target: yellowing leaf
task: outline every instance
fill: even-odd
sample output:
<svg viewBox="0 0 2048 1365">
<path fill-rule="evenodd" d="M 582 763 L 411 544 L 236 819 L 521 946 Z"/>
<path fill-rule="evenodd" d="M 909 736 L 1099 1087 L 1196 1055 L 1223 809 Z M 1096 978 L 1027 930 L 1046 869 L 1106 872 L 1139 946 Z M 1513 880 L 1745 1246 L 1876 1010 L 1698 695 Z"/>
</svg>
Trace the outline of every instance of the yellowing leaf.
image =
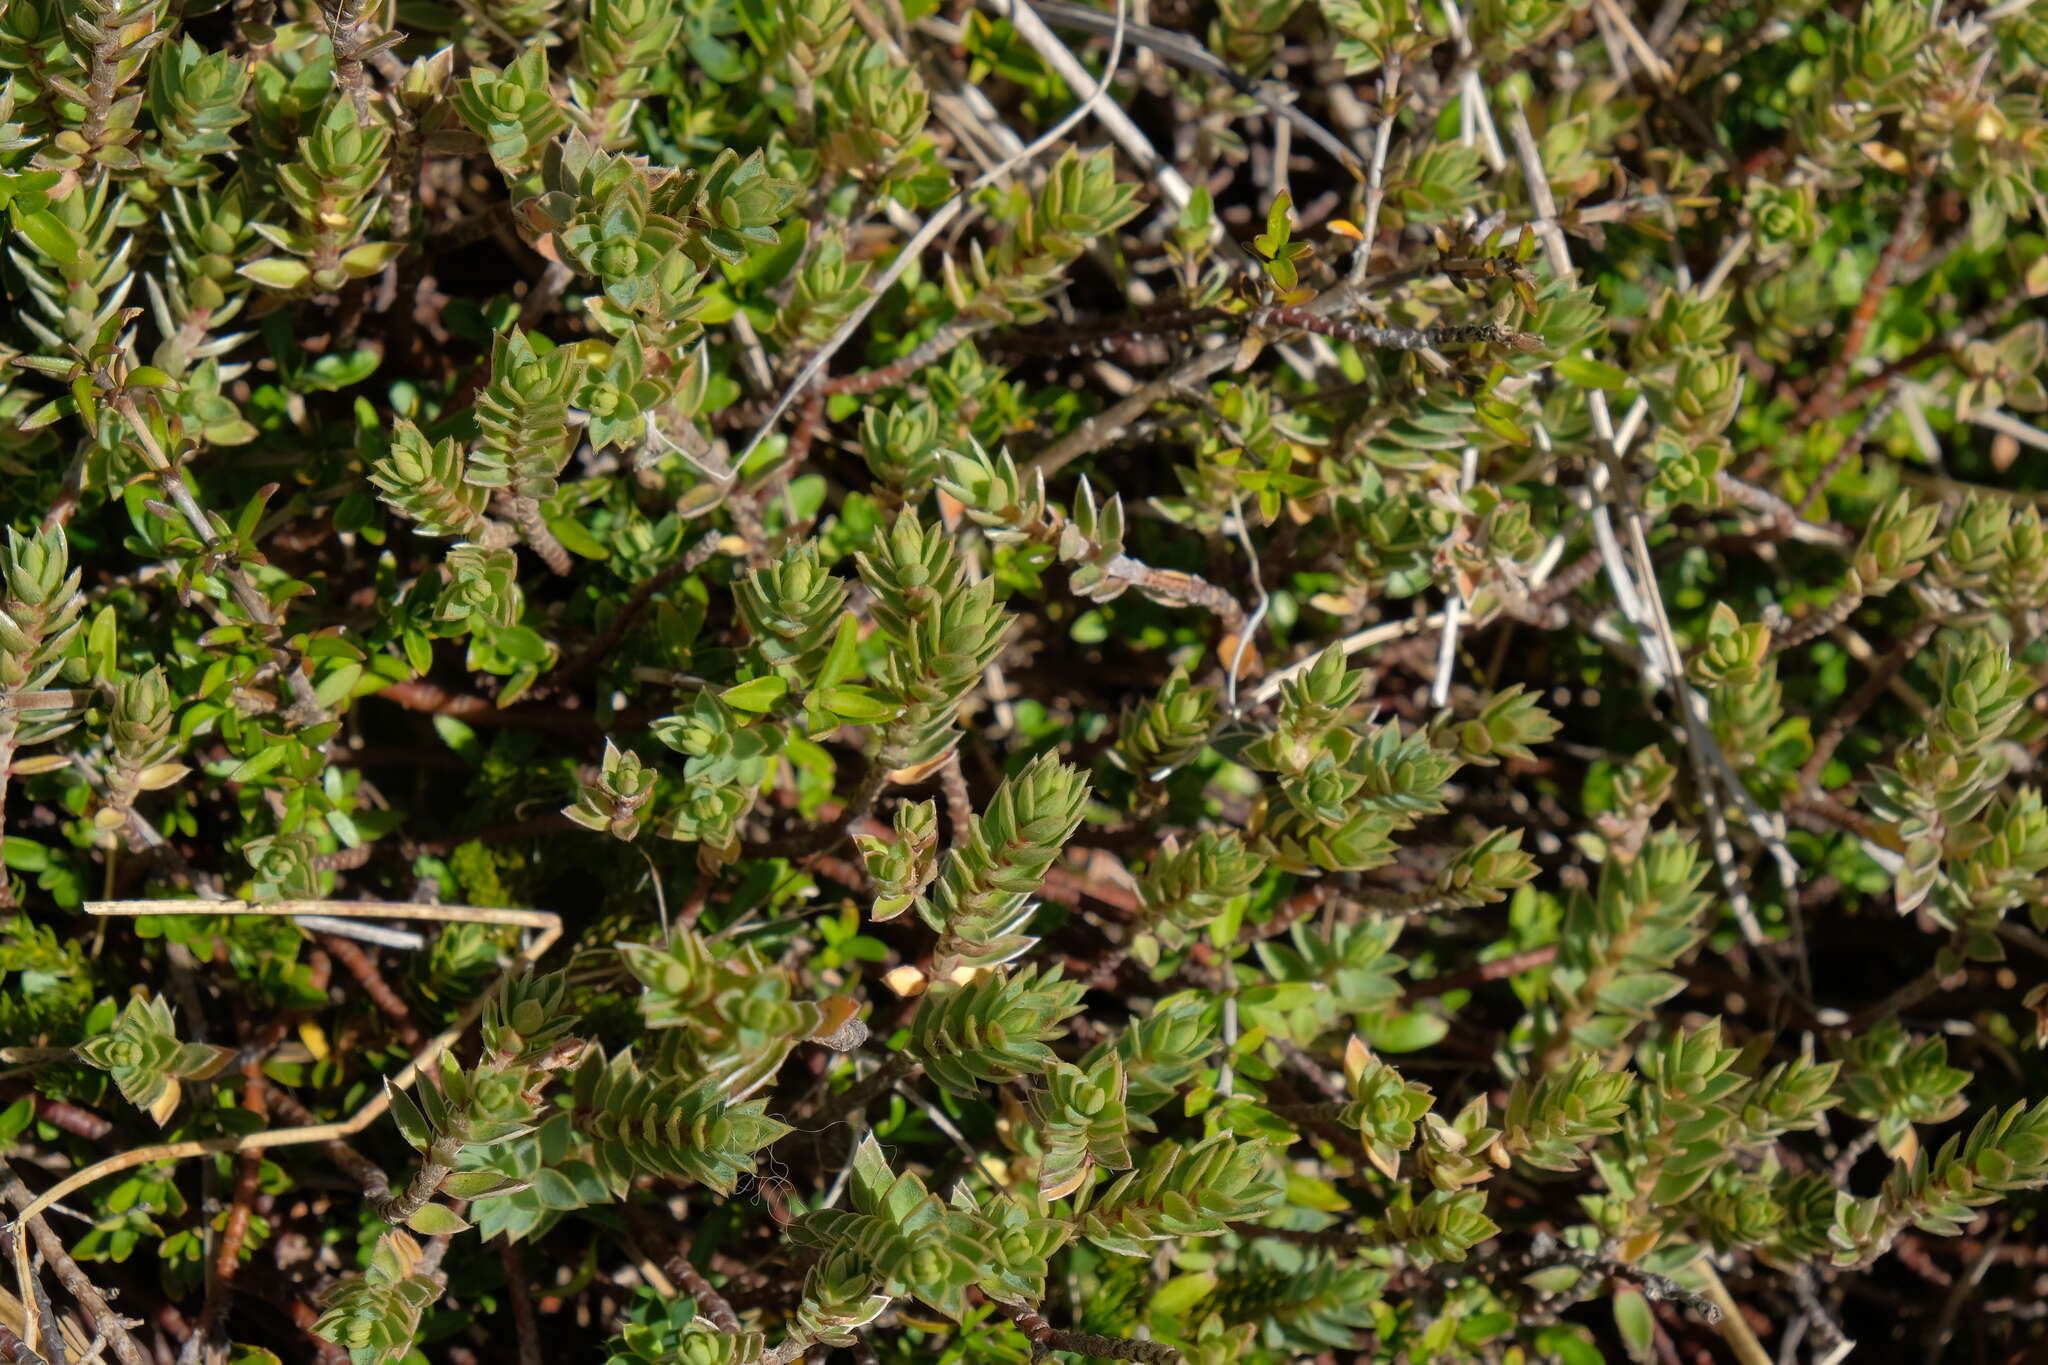
<svg viewBox="0 0 2048 1365">
<path fill-rule="evenodd" d="M 271 257 L 249 263 L 240 267 L 238 273 L 266 287 L 284 290 L 297 288 L 309 279 L 311 271 L 304 263 L 282 257 Z"/>
<path fill-rule="evenodd" d="M 143 791 L 154 791 L 169 787 L 184 778 L 191 770 L 187 765 L 176 763 L 160 763 L 145 768 L 137 775 L 136 784 Z"/>
<path fill-rule="evenodd" d="M 1084 1184 L 1092 1168 L 1092 1163 L 1083 1162 L 1069 1176 L 1050 1185 L 1040 1185 L 1040 1194 L 1047 1199 L 1060 1199 L 1072 1194 Z"/>
<path fill-rule="evenodd" d="M 937 772 L 950 756 L 951 750 L 936 757 L 908 767 L 892 771 L 889 776 L 891 782 L 901 785 L 911 786 L 918 785 Z"/>
<path fill-rule="evenodd" d="M 177 1108 L 182 1096 L 182 1085 L 176 1078 L 167 1079 L 163 1089 L 147 1107 L 146 1111 L 159 1126 L 165 1125 Z"/>
<path fill-rule="evenodd" d="M 882 975 L 883 982 L 900 997 L 912 998 L 923 993 L 929 983 L 925 973 L 915 966 L 906 964 L 893 968 Z"/>
</svg>

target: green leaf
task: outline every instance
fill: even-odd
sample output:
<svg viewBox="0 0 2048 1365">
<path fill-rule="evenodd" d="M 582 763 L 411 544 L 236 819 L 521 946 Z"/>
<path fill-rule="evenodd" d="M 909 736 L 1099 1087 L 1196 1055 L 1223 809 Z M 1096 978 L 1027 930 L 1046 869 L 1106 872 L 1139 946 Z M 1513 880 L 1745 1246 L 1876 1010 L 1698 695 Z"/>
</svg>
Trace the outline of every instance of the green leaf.
<svg viewBox="0 0 2048 1365">
<path fill-rule="evenodd" d="M 7 835 L 4 839 L 4 847 L 0 847 L 0 855 L 4 855 L 4 862 L 7 867 L 18 871 L 39 872 L 50 866 L 50 851 L 39 843 L 17 835 Z"/>
<path fill-rule="evenodd" d="M 1545 1267 L 1524 1276 L 1524 1283 L 1545 1295 L 1559 1295 L 1567 1292 L 1578 1284 L 1584 1273 L 1578 1267 L 1568 1264 Z"/>
<path fill-rule="evenodd" d="M 283 257 L 271 257 L 241 265 L 237 273 L 266 287 L 281 290 L 295 289 L 305 284 L 311 277 L 311 269 L 301 262 Z"/>
<path fill-rule="evenodd" d="M 1290 237 L 1290 220 L 1291 194 L 1283 193 L 1276 197 L 1269 209 L 1265 232 L 1257 235 L 1254 240 L 1255 247 L 1269 262 L 1280 256 Z"/>
<path fill-rule="evenodd" d="M 393 1086 L 387 1080 L 386 1087 L 389 1110 L 400 1133 L 415 1149 L 424 1152 L 433 1140 L 433 1134 L 424 1115 L 408 1093 Z"/>
<path fill-rule="evenodd" d="M 1616 1288 L 1613 1297 L 1613 1312 L 1617 1329 L 1633 1359 L 1640 1361 L 1652 1359 L 1656 1331 L 1652 1311 L 1644 1294 L 1633 1287 Z"/>
<path fill-rule="evenodd" d="M 1446 1036 L 1449 1030 L 1448 1020 L 1423 1010 L 1397 1015 L 1375 1015 L 1361 1021 L 1362 1030 L 1375 1049 L 1390 1053 L 1404 1053 L 1418 1051 L 1432 1046 Z"/>
<path fill-rule="evenodd" d="M 843 684 L 819 690 L 817 694 L 819 704 L 834 717 L 850 723 L 863 724 L 885 720 L 896 714 L 897 708 L 886 702 L 866 688 L 851 684 Z"/>
<path fill-rule="evenodd" d="M 315 698 L 322 706 L 331 708 L 350 696 L 365 672 L 359 663 L 347 663 L 331 671 L 315 686 Z"/>
<path fill-rule="evenodd" d="M 1605 1360 L 1599 1348 L 1585 1338 L 1585 1329 L 1558 1325 L 1541 1328 L 1536 1334 L 1533 1344 L 1539 1351 L 1554 1354 L 1565 1365 L 1605 1365 Z"/>
<path fill-rule="evenodd" d="M 35 1114 L 35 1102 L 32 1096 L 24 1094 L 0 1113 L 0 1142 L 12 1142 L 31 1122 Z"/>
<path fill-rule="evenodd" d="M 441 1192 L 451 1198 L 475 1200 L 513 1194 L 529 1187 L 529 1182 L 505 1175 L 496 1170 L 471 1170 L 455 1172 L 442 1181 Z"/>
<path fill-rule="evenodd" d="M 432 643 L 425 633 L 416 629 L 408 629 L 401 635 L 401 643 L 407 662 L 415 675 L 422 677 L 431 672 L 433 665 Z"/>
<path fill-rule="evenodd" d="M 246 783 L 266 774 L 280 765 L 291 754 L 292 746 L 287 743 L 280 742 L 270 744 L 242 762 L 226 775 L 227 782 Z"/>
<path fill-rule="evenodd" d="M 1554 367 L 1558 374 L 1579 387 L 1614 392 L 1618 392 L 1628 387 L 1629 379 L 1626 373 L 1613 365 L 1582 355 L 1565 355 L 1554 362 Z"/>
<path fill-rule="evenodd" d="M 1328 1212 L 1349 1212 L 1351 1203 L 1330 1182 L 1295 1171 L 1287 1176 L 1286 1191 L 1288 1203 L 1294 1206 Z"/>
<path fill-rule="evenodd" d="M 861 673 L 858 633 L 858 622 L 850 611 L 842 618 L 833 640 L 820 667 L 814 686 L 820 690 L 828 689 Z"/>
<path fill-rule="evenodd" d="M 1150 1310 L 1153 1315 L 1178 1318 L 1209 1297 L 1220 1283 L 1216 1274 L 1205 1272 L 1177 1275 L 1169 1280 L 1151 1297 Z"/>
<path fill-rule="evenodd" d="M 1491 431 L 1517 446 L 1525 446 L 1531 443 L 1527 432 L 1508 415 L 1489 403 L 1482 403 L 1475 406 L 1474 417 Z"/>
<path fill-rule="evenodd" d="M 789 682 L 780 676 L 768 675 L 728 688 L 719 694 L 721 700 L 738 710 L 754 713 L 764 713 L 772 709 L 789 690 Z"/>
<path fill-rule="evenodd" d="M 578 520 L 568 517 L 546 519 L 548 528 L 570 552 L 582 558 L 597 561 L 609 560 L 611 551 L 600 541 Z"/>
<path fill-rule="evenodd" d="M 491 646 L 516 662 L 535 668 L 548 664 L 552 651 L 546 640 L 529 627 L 521 626 L 496 627 L 488 633 Z M 509 705 L 512 698 L 501 693 L 500 706 Z"/>
<path fill-rule="evenodd" d="M 95 615 L 87 636 L 86 649 L 88 666 L 94 678 L 112 681 L 118 674 L 118 639 L 117 620 L 112 606 L 105 606 Z"/>
<path fill-rule="evenodd" d="M 343 270 L 352 278 L 360 279 L 377 273 L 401 255 L 404 249 L 402 244 L 394 242 L 361 244 L 343 253 L 341 260 Z"/>
<path fill-rule="evenodd" d="M 43 256 L 60 265 L 76 264 L 83 257 L 88 243 L 55 215 L 48 213 L 36 213 L 18 217 L 16 225 L 20 231 Z"/>
<path fill-rule="evenodd" d="M 417 1210 L 406 1221 L 406 1226 L 413 1231 L 425 1235 L 453 1235 L 467 1230 L 471 1225 L 444 1204 L 428 1203 Z"/>
</svg>

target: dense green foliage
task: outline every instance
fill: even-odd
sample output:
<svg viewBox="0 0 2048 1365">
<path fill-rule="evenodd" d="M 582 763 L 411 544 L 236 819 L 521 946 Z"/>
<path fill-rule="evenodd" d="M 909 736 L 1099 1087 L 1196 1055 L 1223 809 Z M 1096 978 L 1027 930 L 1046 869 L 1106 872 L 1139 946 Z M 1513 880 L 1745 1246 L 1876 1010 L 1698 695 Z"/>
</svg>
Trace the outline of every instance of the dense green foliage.
<svg viewBox="0 0 2048 1365">
<path fill-rule="evenodd" d="M 8 1164 L 0 1358 L 335 1361 L 1022 1362 L 1051 1352 L 1151 1362 L 1743 1360 L 2020 1359 L 2040 1352 L 2048 1153 L 2047 440 L 2048 18 L 2038 6 L 1497 0 L 1225 0 L 1132 10 L 1028 0 L 0 0 L 0 520 L 0 1139 Z"/>
</svg>

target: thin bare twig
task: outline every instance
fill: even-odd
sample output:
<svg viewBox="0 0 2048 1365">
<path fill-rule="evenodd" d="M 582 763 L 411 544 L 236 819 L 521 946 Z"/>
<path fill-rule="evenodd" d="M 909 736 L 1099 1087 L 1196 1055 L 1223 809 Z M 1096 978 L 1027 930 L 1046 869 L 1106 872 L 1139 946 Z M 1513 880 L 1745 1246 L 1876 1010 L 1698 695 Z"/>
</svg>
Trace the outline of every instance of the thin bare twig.
<svg viewBox="0 0 2048 1365">
<path fill-rule="evenodd" d="M 1446 613 L 1439 612 L 1372 626 L 1345 637 L 1329 648 L 1340 650 L 1347 657 L 1378 645 L 1441 628 L 1447 619 Z M 1285 685 L 1308 671 L 1321 656 L 1319 652 L 1265 677 L 1250 695 L 1253 704 L 1262 704 L 1277 696 Z"/>
<path fill-rule="evenodd" d="M 1693 1265 L 1704 1281 L 1707 1296 L 1720 1311 L 1717 1323 L 1723 1337 L 1742 1365 L 1775 1365 L 1709 1260 L 1702 1258 Z"/>
<path fill-rule="evenodd" d="M 1162 55 L 1175 64 L 1230 83 L 1239 93 L 1255 101 L 1279 121 L 1304 134 L 1354 174 L 1363 172 L 1364 162 L 1337 135 L 1301 111 L 1283 84 L 1250 80 L 1206 48 L 1194 35 L 1138 23 L 1126 25 L 1126 41 Z M 1051 25 L 1110 37 L 1116 23 L 1111 15 L 1062 0 L 1033 0 L 1032 7 Z"/>
<path fill-rule="evenodd" d="M 1243 639 L 1247 618 L 1241 605 L 1227 591 L 1197 575 L 1153 567 L 1128 556 L 1117 555 L 1105 567 L 1106 575 L 1130 584 L 1156 600 L 1175 604 L 1201 607 L 1217 615 L 1228 634 Z"/>
<path fill-rule="evenodd" d="M 543 1365 L 538 1330 L 524 1258 L 517 1242 L 508 1237 L 500 1240 L 500 1251 L 506 1282 L 507 1295 L 515 1326 L 518 1365 Z"/>
<path fill-rule="evenodd" d="M 322 934 L 322 942 L 333 958 L 343 966 L 361 987 L 364 993 L 393 1024 L 402 1044 L 409 1049 L 417 1050 L 425 1039 L 410 1018 L 410 1008 L 384 979 L 376 963 L 363 948 L 345 938 Z"/>
<path fill-rule="evenodd" d="M 1940 624 L 1936 615 L 1926 615 L 1881 659 L 1872 664 L 1865 684 L 1831 715 L 1828 723 L 1814 743 L 1813 751 L 1800 770 L 1801 787 L 1818 785 L 1820 775 L 1847 734 L 1898 676 L 1900 672 L 1932 639 Z"/>
<path fill-rule="evenodd" d="M 1085 67 L 1048 27 L 1029 0 L 981 0 L 990 13 L 1009 20 L 1013 30 L 1077 93 L 1095 84 L 1096 90 L 1075 113 L 1093 116 L 1144 175 L 1155 182 L 1176 212 L 1188 207 L 1194 188 L 1160 155 L 1143 133 L 1115 102 L 1100 98 L 1116 73 L 1129 28 L 1126 3 L 1118 0 L 1111 37 L 1112 49 L 1100 84 L 1093 82 Z M 1071 115 L 1054 130 L 1062 135 L 1079 120 Z"/>
<path fill-rule="evenodd" d="M 718 550 L 722 537 L 716 532 L 708 532 L 678 558 L 637 585 L 603 630 L 589 646 L 555 673 L 546 692 L 535 696 L 552 695 L 592 671 L 605 659 L 655 595 L 702 567 Z"/>
<path fill-rule="evenodd" d="M 677 1285 L 691 1295 L 700 1310 L 720 1331 L 735 1334 L 741 1331 L 741 1323 L 731 1304 L 720 1291 L 709 1282 L 688 1258 L 687 1249 L 681 1246 L 666 1260 L 664 1268 Z"/>
<path fill-rule="evenodd" d="M 1623 456 L 1604 391 L 1591 388 L 1586 395 L 1601 456 L 1588 473 L 1594 500 L 1590 515 L 1603 566 L 1624 616 L 1642 632 L 1651 630 L 1649 616 L 1621 554 L 1607 501 L 1615 476 L 1610 464 Z M 1517 102 L 1510 125 L 1526 187 L 1537 216 L 1533 224 L 1554 274 L 1566 281 L 1576 278 L 1569 248 L 1558 220 L 1557 207 L 1525 109 Z M 1662 665 L 1655 660 L 1655 652 L 1646 643 L 1643 648 L 1646 670 L 1654 683 L 1663 684 Z M 1548 435 L 1539 428 L 1539 441 L 1548 449 Z"/>
<path fill-rule="evenodd" d="M 1439 711 L 1447 705 L 1456 656 L 1459 627 L 1463 617 L 1465 602 L 1462 593 L 1453 590 L 1444 609 L 1445 623 L 1440 636 L 1435 669 L 1430 691 L 1430 705 Z M 1476 477 L 1478 453 L 1476 447 L 1469 446 L 1464 449 L 1461 461 L 1460 492 L 1469 492 Z"/>
<path fill-rule="evenodd" d="M 1816 477 L 1793 510 L 1793 516 L 1801 521 L 1848 462 L 1858 454 L 1898 402 L 1903 391 L 1895 385 L 1881 400 L 1870 409 Z"/>
<path fill-rule="evenodd" d="M 1379 111 L 1372 154 L 1367 174 L 1367 194 L 1360 240 L 1355 252 L 1351 276 L 1354 281 L 1362 281 L 1368 272 L 1385 197 L 1385 169 L 1395 119 L 1396 103 L 1403 71 L 1401 54 L 1397 51 L 1389 57 L 1383 69 Z"/>
</svg>

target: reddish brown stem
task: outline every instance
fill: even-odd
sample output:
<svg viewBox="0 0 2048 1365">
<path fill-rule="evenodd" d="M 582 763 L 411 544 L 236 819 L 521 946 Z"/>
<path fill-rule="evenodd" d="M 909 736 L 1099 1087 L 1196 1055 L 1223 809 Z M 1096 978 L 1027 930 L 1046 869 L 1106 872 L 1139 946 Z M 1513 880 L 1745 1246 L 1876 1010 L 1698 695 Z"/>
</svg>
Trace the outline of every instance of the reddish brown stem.
<svg viewBox="0 0 2048 1365">
<path fill-rule="evenodd" d="M 1891 235 L 1881 253 L 1856 308 L 1837 355 L 1792 423 L 1800 429 L 1839 411 L 1838 403 L 1850 372 L 1908 246 L 1918 232 L 1925 203 L 1927 179 L 1924 173 L 1915 173 Z"/>
<path fill-rule="evenodd" d="M 296 1326 L 306 1333 L 315 1350 L 315 1358 L 319 1365 L 348 1365 L 349 1357 L 345 1349 L 339 1345 L 313 1335 L 313 1327 L 320 1315 L 317 1309 L 302 1298 L 293 1297 L 286 1305 L 287 1312 Z"/>
<path fill-rule="evenodd" d="M 1543 586 L 1531 593 L 1531 601 L 1538 605 L 1550 605 L 1571 594 L 1598 574 L 1602 566 L 1602 558 L 1599 550 L 1590 550 L 1569 564 L 1553 573 Z"/>
<path fill-rule="evenodd" d="M 561 690 L 572 681 L 580 678 L 601 664 L 655 595 L 702 567 L 715 554 L 721 537 L 716 531 L 705 535 L 680 557 L 639 584 L 590 646 L 556 672 L 546 696 Z"/>
<path fill-rule="evenodd" d="M 1849 389 L 1840 405 L 1842 411 L 1854 410 L 1901 377 L 1927 361 L 1957 348 L 1960 344 L 1976 337 L 2015 309 L 2022 300 L 2015 295 L 2003 294 L 1990 304 L 1898 360 L 1886 364 L 1879 372 Z"/>
<path fill-rule="evenodd" d="M 1405 1001 L 1414 1001 L 1509 978 L 1522 972 L 1551 963 L 1556 959 L 1558 945 L 1551 944 L 1510 955 L 1464 971 L 1415 983 L 1406 993 Z"/>
<path fill-rule="evenodd" d="M 519 1365 L 541 1365 L 542 1360 L 536 1319 L 523 1255 L 518 1244 L 507 1237 L 500 1242 L 501 1259 L 506 1279 L 507 1296 L 515 1325 Z"/>
<path fill-rule="evenodd" d="M 92 1142 L 102 1142 L 114 1133 L 114 1125 L 93 1111 L 84 1107 L 35 1095 L 34 1100 L 36 1117 L 69 1134 Z M 5 1098 L 9 1104 L 26 1091 L 18 1087 L 8 1086 Z"/>
<path fill-rule="evenodd" d="M 360 1185 L 372 1199 L 389 1197 L 389 1179 L 384 1171 L 346 1142 L 337 1139 L 320 1145 L 324 1153 L 340 1168 Z M 266 1081 L 264 1085 L 265 1098 L 270 1108 L 292 1126 L 312 1126 L 319 1119 L 287 1092 Z"/>
<path fill-rule="evenodd" d="M 797 469 L 806 463 L 818 428 L 825 419 L 825 397 L 815 393 L 801 404 L 785 454 L 782 467 L 785 471 Z"/>
<path fill-rule="evenodd" d="M 1319 882 L 1293 895 L 1279 907 L 1272 919 L 1263 924 L 1245 927 L 1238 936 L 1239 943 L 1248 944 L 1274 937 L 1286 932 L 1298 921 L 1322 908 L 1329 896 L 1328 888 Z"/>
<path fill-rule="evenodd" d="M 408 1050 L 417 1051 L 424 1041 L 424 1037 L 410 1019 L 410 1009 L 384 979 L 375 962 L 361 945 L 335 935 L 321 935 L 321 941 L 328 951 L 357 981 L 374 1004 L 393 1022 L 401 1042 Z"/>
<path fill-rule="evenodd" d="M 875 1099 L 892 1089 L 897 1082 L 909 1079 L 921 1072 L 923 1066 L 907 1052 L 893 1052 L 868 1076 L 829 1100 L 806 1118 L 812 1129 L 825 1127 L 837 1122 L 845 1116 L 862 1110 Z"/>
<path fill-rule="evenodd" d="M 198 1328 L 201 1346 L 222 1336 L 224 1324 L 233 1301 L 232 1293 L 259 1191 L 263 1156 L 257 1152 L 246 1152 L 239 1157 L 235 1184 L 220 1238 Z M 270 1088 L 262 1073 L 263 1061 L 282 1043 L 298 1016 L 284 1013 L 266 1024 L 240 1053 L 239 1068 L 244 1079 L 241 1101 L 243 1109 L 253 1115 L 259 1128 L 268 1122 Z M 308 985 L 313 991 L 324 993 L 330 981 L 332 958 L 317 949 L 310 955 Z"/>
<path fill-rule="evenodd" d="M 1866 599 L 1863 593 L 1850 591 L 1845 588 L 1825 607 L 1805 619 L 1791 623 L 1772 635 L 1770 645 L 1774 652 L 1798 647 L 1820 638 L 1843 624 Z"/>
<path fill-rule="evenodd" d="M 702 1313 L 722 1332 L 736 1334 L 741 1331 L 741 1323 L 732 1305 L 717 1288 L 710 1284 L 689 1259 L 684 1248 L 680 1248 L 664 1263 L 664 1269 L 679 1286 L 689 1293 Z"/>
<path fill-rule="evenodd" d="M 1034 1358 L 1058 1350 L 1095 1358 L 1143 1362 L 1147 1365 L 1180 1365 L 1182 1358 L 1178 1350 L 1163 1343 L 1053 1328 L 1049 1321 L 1034 1309 L 999 1305 L 1032 1342 Z"/>
<path fill-rule="evenodd" d="M 966 836 L 974 813 L 959 752 L 956 748 L 943 762 L 938 773 L 939 782 L 946 801 L 948 816 L 948 847 L 957 847 Z"/>
<path fill-rule="evenodd" d="M 1872 407 L 1819 474 L 1792 511 L 1792 518 L 1802 520 L 1850 459 L 1859 453 L 1898 401 L 1899 391 L 1895 389 Z"/>
<path fill-rule="evenodd" d="M 371 695 L 419 713 L 450 716 L 473 726 L 499 726 L 582 733 L 598 728 L 595 712 L 531 705 L 502 709 L 489 699 L 471 694 L 452 693 L 436 684 L 422 681 L 396 682 Z M 621 712 L 615 719 L 614 729 L 638 729 L 651 718 L 643 711 Z"/>
<path fill-rule="evenodd" d="M 1875 703 L 1894 678 L 1930 641 L 1938 628 L 1939 621 L 1930 615 L 1924 618 L 1881 659 L 1875 663 L 1863 685 L 1833 715 L 1817 740 L 1812 753 L 1800 772 L 1802 786 L 1817 787 L 1820 774 L 1849 731 Z"/>
<path fill-rule="evenodd" d="M 919 371 L 943 358 L 955 347 L 982 328 L 980 324 L 968 323 L 944 326 L 931 338 L 900 359 L 874 370 L 821 381 L 815 387 L 819 395 L 861 395 L 904 384 Z"/>
<path fill-rule="evenodd" d="M 1087 352 L 1108 353 L 1118 346 L 1143 338 L 1187 333 L 1199 327 L 1224 320 L 1230 315 L 1218 307 L 1173 309 L 1129 319 L 1061 327 L 1049 330 L 1010 333 L 996 339 L 1000 348 L 1029 354 L 1076 356 Z"/>
<path fill-rule="evenodd" d="M 310 861 L 316 870 L 346 871 L 358 869 L 367 864 L 375 852 L 375 844 L 364 843 L 353 847 L 346 847 L 333 852 L 315 855 Z"/>
<path fill-rule="evenodd" d="M 1890 847 L 1893 842 L 1886 837 L 1889 831 L 1867 816 L 1849 807 L 1830 795 L 1809 788 L 1787 799 L 1785 805 L 1789 813 L 1804 816 L 1825 825 L 1871 841 L 1881 847 Z"/>
</svg>

